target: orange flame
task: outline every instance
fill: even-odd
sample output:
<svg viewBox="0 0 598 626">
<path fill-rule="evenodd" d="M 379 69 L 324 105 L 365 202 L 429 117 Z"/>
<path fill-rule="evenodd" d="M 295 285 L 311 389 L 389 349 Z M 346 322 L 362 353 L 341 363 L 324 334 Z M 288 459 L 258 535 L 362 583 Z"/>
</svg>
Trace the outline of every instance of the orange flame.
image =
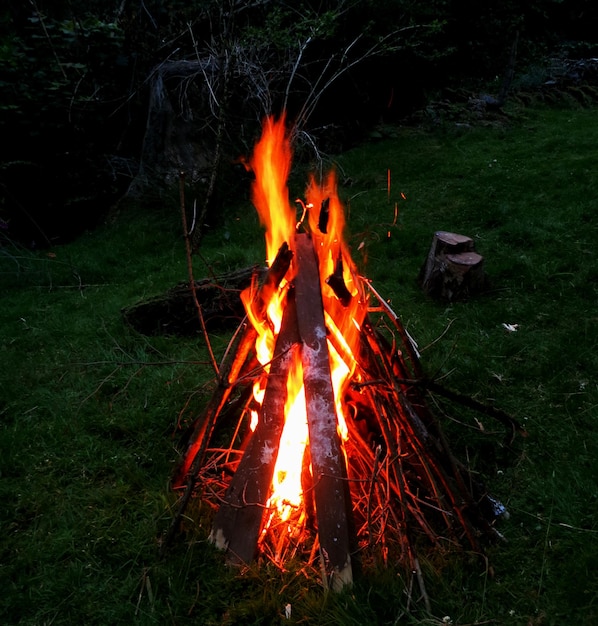
<svg viewBox="0 0 598 626">
<path fill-rule="evenodd" d="M 367 310 L 365 296 L 360 290 L 355 267 L 343 238 L 345 223 L 343 207 L 338 196 L 336 176 L 332 171 L 321 185 L 311 177 L 305 196 L 310 207 L 308 225 L 318 260 L 325 318 L 329 334 L 330 369 L 334 392 L 339 432 L 344 440 L 347 436 L 342 401 L 348 383 L 355 371 L 359 346 L 359 331 Z M 291 150 L 283 116 L 277 121 L 270 117 L 265 121 L 261 138 L 255 148 L 250 165 L 255 174 L 252 194 L 261 222 L 266 228 L 267 261 L 270 266 L 281 245 L 286 242 L 293 250 L 296 227 L 296 214 L 289 202 L 287 180 L 291 165 Z M 305 450 L 309 442 L 301 359 L 299 355 L 291 367 L 287 384 L 287 404 L 285 408 L 285 422 L 268 503 L 281 521 L 286 521 L 302 504 L 302 487 L 301 480 Z M 242 296 L 250 320 L 257 332 L 256 349 L 257 358 L 264 368 L 264 374 L 254 387 L 254 398 L 261 406 L 267 381 L 267 376 L 285 304 L 286 286 L 293 277 L 288 275 L 267 305 L 266 319 L 261 319 L 258 311 L 253 310 L 253 292 L 247 289 Z M 347 301 L 342 302 L 329 280 L 332 275 L 344 287 Z M 254 428 L 259 411 L 251 417 Z"/>
<path fill-rule="evenodd" d="M 287 402 L 285 408 L 285 425 L 281 436 L 280 449 L 275 467 L 272 488 L 272 494 L 268 503 L 268 507 L 275 507 L 281 520 L 288 521 L 293 509 L 301 506 L 302 494 L 301 478 L 305 448 L 308 442 L 308 428 L 306 416 L 306 406 L 302 376 L 303 370 L 301 361 L 298 359 L 293 363 L 287 383 Z"/>
<path fill-rule="evenodd" d="M 287 180 L 291 164 L 291 152 L 290 141 L 285 129 L 285 120 L 284 115 L 276 122 L 272 116 L 265 121 L 261 139 L 255 147 L 253 156 L 249 165 L 255 174 L 255 181 L 253 187 L 253 201 L 259 215 L 261 223 L 266 227 L 266 242 L 268 266 L 272 262 L 280 246 L 286 241 L 291 246 L 295 225 L 295 213 L 288 202 Z"/>
</svg>

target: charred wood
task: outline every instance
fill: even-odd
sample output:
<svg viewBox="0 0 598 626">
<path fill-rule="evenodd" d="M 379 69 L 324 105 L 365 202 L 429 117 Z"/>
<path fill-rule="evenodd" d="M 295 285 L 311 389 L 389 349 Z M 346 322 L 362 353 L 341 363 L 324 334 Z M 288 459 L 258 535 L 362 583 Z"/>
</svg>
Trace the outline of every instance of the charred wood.
<svg viewBox="0 0 598 626">
<path fill-rule="evenodd" d="M 331 288 L 341 303 L 344 307 L 348 306 L 351 300 L 352 296 L 350 292 L 347 288 L 343 276 L 343 264 L 341 255 L 339 254 L 335 262 L 334 272 L 329 276 L 326 282 Z"/>
<path fill-rule="evenodd" d="M 353 581 L 350 551 L 351 538 L 349 529 L 350 501 L 346 469 L 338 429 L 327 342 L 318 266 L 311 239 L 307 234 L 297 234 L 296 240 L 298 272 L 295 281 L 297 296 L 297 313 L 299 333 L 302 341 L 302 359 L 311 460 L 313 469 L 314 495 L 320 549 L 323 556 L 325 571 L 334 589 L 339 589 Z"/>
<path fill-rule="evenodd" d="M 298 351 L 299 337 L 297 329 L 297 313 L 291 291 L 288 300 L 274 352 L 263 402 L 258 423 L 227 490 L 224 501 L 218 511 L 210 538 L 217 547 L 227 550 L 229 560 L 234 563 L 249 563 L 256 554 L 258 538 L 265 512 L 285 418 L 286 386 L 290 366 Z"/>
</svg>

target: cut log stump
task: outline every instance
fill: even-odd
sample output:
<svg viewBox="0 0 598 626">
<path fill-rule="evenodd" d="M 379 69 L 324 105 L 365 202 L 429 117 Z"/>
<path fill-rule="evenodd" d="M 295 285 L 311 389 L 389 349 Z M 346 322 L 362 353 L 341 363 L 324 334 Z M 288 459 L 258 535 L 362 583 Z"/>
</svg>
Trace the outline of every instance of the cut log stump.
<svg viewBox="0 0 598 626">
<path fill-rule="evenodd" d="M 434 298 L 451 302 L 465 299 L 484 290 L 487 283 L 484 267 L 484 258 L 474 250 L 475 246 L 473 239 L 464 235 L 443 231 L 436 231 L 427 258 L 420 271 L 418 280 L 423 291 Z"/>
</svg>

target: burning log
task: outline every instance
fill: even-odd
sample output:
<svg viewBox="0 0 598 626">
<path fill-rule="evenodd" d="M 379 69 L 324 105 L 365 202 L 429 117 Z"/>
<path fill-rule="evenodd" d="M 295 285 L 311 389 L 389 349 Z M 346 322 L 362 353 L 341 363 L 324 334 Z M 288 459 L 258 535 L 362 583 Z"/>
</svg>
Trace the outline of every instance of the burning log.
<svg viewBox="0 0 598 626">
<path fill-rule="evenodd" d="M 296 237 L 298 271 L 296 278 L 298 325 L 302 343 L 303 376 L 305 387 L 306 411 L 309 430 L 310 450 L 320 548 L 323 557 L 325 570 L 332 579 L 332 587 L 336 589 L 352 582 L 348 515 L 350 511 L 348 489 L 346 479 L 347 475 L 338 431 L 334 395 L 331 378 L 329 357 L 317 260 L 310 240 L 307 235 L 301 234 Z"/>
<path fill-rule="evenodd" d="M 230 483 L 223 502 L 218 511 L 210 538 L 217 547 L 228 551 L 231 562 L 248 563 L 253 559 L 257 550 L 258 538 L 265 512 L 284 423 L 284 412 L 287 395 L 286 390 L 288 373 L 293 359 L 297 355 L 300 339 L 297 326 L 297 313 L 293 295 L 289 291 L 288 300 L 277 340 L 261 412 L 261 418 Z"/>
<path fill-rule="evenodd" d="M 196 420 L 188 445 L 185 460 L 174 479 L 174 486 L 180 486 L 184 480 L 192 478 L 193 474 L 190 470 L 193 463 L 200 464 L 202 460 L 202 455 L 210 435 L 206 438 L 206 430 L 209 432 L 213 426 L 213 422 L 227 401 L 234 387 L 241 369 L 245 364 L 252 345 L 255 341 L 256 329 L 244 320 L 239 327 L 226 353 L 224 362 L 220 369 L 218 388 L 207 408 L 203 420 Z M 292 257 L 292 252 L 285 243 L 280 248 L 274 261 L 266 274 L 264 281 L 255 294 L 256 309 L 261 317 L 264 313 L 265 303 L 269 295 L 278 287 L 290 265 Z"/>
<path fill-rule="evenodd" d="M 201 468 L 218 419 L 237 383 L 243 368 L 248 368 L 248 357 L 257 335 L 256 328 L 244 320 L 239 326 L 228 347 L 220 367 L 217 387 L 201 418 L 196 420 L 189 432 L 184 458 L 173 479 L 173 487 L 184 489 L 177 512 L 166 534 L 163 544 L 163 550 L 169 545 L 178 529 L 185 510 L 194 492 Z M 267 272 L 263 283 L 255 295 L 256 308 L 263 315 L 265 294 L 269 294 L 276 289 L 284 277 L 291 263 L 292 253 L 287 244 L 281 246 L 275 259 Z"/>
</svg>

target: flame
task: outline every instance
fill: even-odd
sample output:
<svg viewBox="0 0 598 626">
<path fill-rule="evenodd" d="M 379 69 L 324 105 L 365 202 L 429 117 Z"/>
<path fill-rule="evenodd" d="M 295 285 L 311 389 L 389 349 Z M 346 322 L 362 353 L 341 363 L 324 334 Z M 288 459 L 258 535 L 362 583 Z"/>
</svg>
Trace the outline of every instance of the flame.
<svg viewBox="0 0 598 626">
<path fill-rule="evenodd" d="M 280 449 L 275 467 L 272 488 L 272 493 L 267 506 L 276 509 L 281 520 L 287 522 L 294 508 L 298 508 L 301 504 L 303 493 L 301 481 L 303 462 L 303 458 L 308 441 L 308 428 L 306 416 L 306 405 L 302 378 L 303 370 L 301 361 L 297 359 L 293 364 L 287 383 L 287 401 L 285 407 L 285 422 L 280 443 Z"/>
<path fill-rule="evenodd" d="M 261 139 L 254 148 L 254 152 L 249 164 L 255 175 L 255 181 L 253 187 L 253 202 L 257 210 L 261 222 L 266 228 L 266 243 L 268 266 L 272 262 L 280 246 L 286 241 L 290 246 L 295 226 L 295 213 L 288 202 L 287 179 L 290 171 L 292 154 L 288 135 L 285 126 L 285 120 L 284 115 L 276 122 L 273 117 L 269 117 L 265 120 Z"/>
<path fill-rule="evenodd" d="M 358 285 L 356 268 L 344 239 L 345 220 L 343 206 L 338 196 L 336 174 L 332 170 L 322 185 L 317 184 L 312 176 L 306 193 L 308 202 L 319 208 L 327 201 L 329 214 L 325 234 L 320 231 L 314 215 L 310 215 L 310 226 L 315 242 L 315 249 L 318 256 L 323 302 L 327 327 L 330 332 L 329 349 L 331 360 L 331 372 L 336 404 L 337 416 L 342 437 L 346 440 L 346 430 L 342 406 L 342 400 L 346 386 L 354 374 L 357 362 L 355 356 L 359 351 L 359 334 L 367 309 L 365 298 Z M 342 303 L 328 284 L 330 276 L 339 270 L 343 283 L 351 297 L 347 307 Z"/>
<path fill-rule="evenodd" d="M 320 185 L 312 176 L 306 190 L 309 228 L 318 260 L 326 325 L 329 332 L 330 369 L 334 392 L 339 434 L 346 440 L 347 432 L 343 411 L 343 397 L 348 383 L 355 372 L 359 347 L 359 330 L 367 310 L 365 297 L 360 290 L 355 267 L 343 238 L 345 223 L 343 206 L 338 196 L 336 175 L 332 171 Z M 255 148 L 249 164 L 255 175 L 252 191 L 252 199 L 265 230 L 267 261 L 270 266 L 281 245 L 286 242 L 293 250 L 296 228 L 305 224 L 297 224 L 296 210 L 290 205 L 287 183 L 291 165 L 292 153 L 283 115 L 278 121 L 271 117 L 265 120 L 261 138 Z M 302 505 L 302 476 L 306 447 L 309 443 L 301 358 L 297 356 L 291 366 L 287 383 L 287 402 L 285 406 L 285 421 L 273 478 L 268 506 L 280 521 L 286 522 Z M 242 296 L 249 318 L 257 332 L 256 354 L 264 373 L 254 385 L 254 398 L 258 406 L 262 403 L 277 334 L 280 328 L 289 283 L 293 278 L 291 272 L 266 304 L 266 314 L 256 309 L 255 286 L 244 291 Z M 342 302 L 329 282 L 332 275 L 345 287 L 348 301 Z M 252 413 L 252 430 L 259 418 L 259 410 Z M 270 526 L 272 515 L 266 523 L 266 529 Z"/>
</svg>

